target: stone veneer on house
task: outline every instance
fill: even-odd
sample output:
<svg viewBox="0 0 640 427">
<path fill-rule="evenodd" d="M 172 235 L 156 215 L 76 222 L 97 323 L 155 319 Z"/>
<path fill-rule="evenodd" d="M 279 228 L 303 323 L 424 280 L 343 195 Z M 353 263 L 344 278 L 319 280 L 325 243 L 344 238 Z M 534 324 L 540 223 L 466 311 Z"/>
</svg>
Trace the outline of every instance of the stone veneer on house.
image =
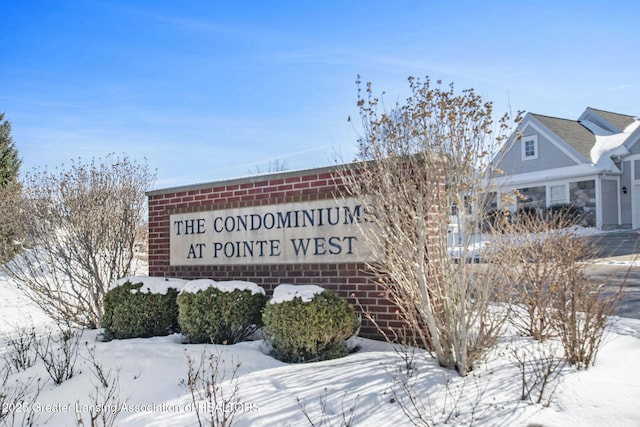
<svg viewBox="0 0 640 427">
<path fill-rule="evenodd" d="M 149 223 L 149 276 L 174 277 L 186 279 L 207 278 L 221 281 L 228 280 L 244 280 L 254 282 L 265 288 L 268 296 L 278 284 L 315 284 L 336 292 L 350 302 L 358 312 L 372 314 L 380 326 L 397 328 L 401 326 L 395 314 L 395 308 L 383 295 L 383 290 L 365 271 L 365 263 L 354 262 L 264 263 L 232 264 L 212 265 L 173 265 L 170 261 L 170 240 L 172 231 L 171 216 L 178 217 L 184 214 L 256 207 L 311 202 L 322 200 L 330 201 L 337 197 L 341 184 L 339 166 L 307 170 L 276 173 L 237 179 L 158 190 L 148 192 Z M 373 338 L 381 337 L 376 327 L 363 316 L 363 323 L 360 335 Z"/>
</svg>

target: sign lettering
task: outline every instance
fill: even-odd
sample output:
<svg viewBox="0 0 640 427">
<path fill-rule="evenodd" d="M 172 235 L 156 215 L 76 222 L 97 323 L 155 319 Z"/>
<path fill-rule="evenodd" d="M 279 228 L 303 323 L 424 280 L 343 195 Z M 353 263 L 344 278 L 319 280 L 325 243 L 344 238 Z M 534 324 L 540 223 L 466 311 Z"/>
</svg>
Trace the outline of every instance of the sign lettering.
<svg viewBox="0 0 640 427">
<path fill-rule="evenodd" d="M 370 261 L 370 255 L 361 236 L 371 226 L 372 218 L 354 198 L 313 201 L 178 214 L 170 215 L 170 265 L 276 264 L 297 263 L 352 262 Z"/>
</svg>

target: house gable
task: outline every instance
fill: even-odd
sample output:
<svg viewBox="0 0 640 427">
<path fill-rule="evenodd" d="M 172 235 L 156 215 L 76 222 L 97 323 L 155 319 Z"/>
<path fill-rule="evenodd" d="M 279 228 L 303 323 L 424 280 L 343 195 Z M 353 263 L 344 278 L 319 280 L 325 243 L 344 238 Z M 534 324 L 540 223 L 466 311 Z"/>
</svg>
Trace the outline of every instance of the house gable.
<svg viewBox="0 0 640 427">
<path fill-rule="evenodd" d="M 531 115 L 561 139 L 561 141 L 567 144 L 581 156 L 580 162 L 590 162 L 590 151 L 595 142 L 595 137 L 591 131 L 577 121 L 570 120 L 536 114 Z"/>
<path fill-rule="evenodd" d="M 510 175 L 534 172 L 550 169 L 575 166 L 580 164 L 589 163 L 588 158 L 562 139 L 558 132 L 573 141 L 585 136 L 582 132 L 563 123 L 558 123 L 545 116 L 527 114 L 519 126 L 517 131 L 512 134 L 505 145 L 503 153 L 497 156 L 494 162 L 505 174 Z M 528 157 L 526 151 L 533 147 L 536 154 Z M 594 141 L 593 136 L 588 130 L 584 129 Z M 535 144 L 530 144 L 531 140 L 535 140 Z"/>
<path fill-rule="evenodd" d="M 578 120 L 579 122 L 588 121 L 594 123 L 599 127 L 611 133 L 618 133 L 622 132 L 631 124 L 635 121 L 635 118 L 632 116 L 600 110 L 588 107 Z"/>
</svg>

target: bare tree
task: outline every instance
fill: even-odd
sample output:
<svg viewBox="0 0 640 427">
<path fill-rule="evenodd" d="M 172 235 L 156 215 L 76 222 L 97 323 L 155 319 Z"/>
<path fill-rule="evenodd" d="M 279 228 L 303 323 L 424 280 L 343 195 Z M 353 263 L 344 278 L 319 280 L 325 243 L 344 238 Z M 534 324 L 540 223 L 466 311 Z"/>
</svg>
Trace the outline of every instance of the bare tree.
<svg viewBox="0 0 640 427">
<path fill-rule="evenodd" d="M 266 167 L 264 165 L 260 164 L 255 165 L 254 168 L 249 170 L 249 173 L 253 175 L 253 174 L 257 175 L 269 173 L 279 172 L 283 172 L 288 170 L 288 165 L 286 159 L 275 159 L 277 160 L 270 161 Z"/>
<path fill-rule="evenodd" d="M 491 308 L 493 298 L 500 295 L 495 290 L 495 269 L 490 265 L 485 269 L 473 271 L 467 262 L 480 255 L 474 249 L 475 238 L 495 198 L 489 186 L 490 179 L 496 171 L 491 168 L 489 160 L 509 131 L 508 117 L 504 116 L 496 125 L 492 118 L 492 103 L 486 103 L 471 89 L 456 95 L 453 85 L 444 89 L 439 82 L 433 87 L 429 80 L 409 79 L 411 95 L 404 104 L 397 104 L 387 111 L 381 100 L 373 95 L 371 84 L 367 84 L 365 96 L 358 80 L 358 103 L 365 133 L 359 140 L 359 163 L 345 169 L 342 178 L 348 195 L 357 197 L 374 222 L 375 232 L 365 233 L 364 238 L 376 261 L 367 265 L 387 291 L 388 298 L 397 305 L 400 316 L 410 327 L 417 344 L 431 350 L 442 366 L 457 370 L 462 377 L 467 374 L 475 361 L 494 345 L 504 318 Z M 454 255 L 450 245 L 457 246 Z"/>
<path fill-rule="evenodd" d="M 26 176 L 23 186 L 23 205 L 13 213 L 26 225 L 27 242 L 31 248 L 4 265 L 3 269 L 17 284 L 19 288 L 52 318 L 91 328 L 98 327 L 101 322 L 103 298 L 109 284 L 131 272 L 138 227 L 145 215 L 146 191 L 154 177 L 146 165 L 139 164 L 127 157 L 110 156 L 105 159 L 94 159 L 88 163 L 73 161 L 70 167 L 53 170 L 37 170 Z"/>
</svg>

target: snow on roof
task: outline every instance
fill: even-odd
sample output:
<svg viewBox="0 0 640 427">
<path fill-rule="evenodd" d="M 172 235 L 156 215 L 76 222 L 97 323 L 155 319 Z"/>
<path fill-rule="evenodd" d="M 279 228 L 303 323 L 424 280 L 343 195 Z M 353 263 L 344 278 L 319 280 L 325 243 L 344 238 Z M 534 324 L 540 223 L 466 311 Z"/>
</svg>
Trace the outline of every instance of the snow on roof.
<svg viewBox="0 0 640 427">
<path fill-rule="evenodd" d="M 625 128 L 624 132 L 611 134 L 604 131 L 600 133 L 593 132 L 596 134 L 596 142 L 592 148 L 590 153 L 592 162 L 596 165 L 611 161 L 611 157 L 616 156 L 624 156 L 630 153 L 624 145 L 624 143 L 627 139 L 640 125 L 640 121 L 636 120 L 630 125 Z M 584 121 L 585 126 L 590 122 Z"/>
<path fill-rule="evenodd" d="M 140 288 L 140 292 L 145 292 L 161 294 L 166 294 L 169 288 L 172 288 L 180 291 L 187 282 L 186 280 L 175 278 L 156 277 L 140 276 L 130 276 L 118 280 L 114 282 L 109 286 L 109 290 L 123 285 L 128 282 L 133 284 L 142 283 L 142 287 Z"/>
<path fill-rule="evenodd" d="M 325 291 L 322 287 L 315 285 L 301 285 L 281 284 L 276 287 L 272 299 L 270 300 L 270 304 L 274 304 L 292 300 L 297 297 L 301 298 L 303 302 L 310 302 L 314 296 Z"/>
<path fill-rule="evenodd" d="M 240 291 L 249 290 L 253 294 L 265 294 L 265 290 L 257 284 L 251 282 L 238 280 L 217 282 L 210 279 L 195 279 L 187 282 L 181 292 L 195 293 L 202 290 L 205 290 L 212 287 L 224 292 L 232 292 L 235 290 L 242 290 Z"/>
<path fill-rule="evenodd" d="M 612 174 L 622 174 L 611 158 L 630 154 L 624 143 L 631 135 L 631 134 L 640 128 L 640 121 L 636 120 L 625 128 L 624 132 L 613 133 L 590 121 L 584 120 L 579 122 L 595 136 L 595 142 L 590 151 L 591 164 L 581 164 L 573 166 L 551 169 L 545 169 L 537 171 L 500 177 L 497 181 L 498 185 L 512 185 L 524 184 L 592 175 L 603 173 Z"/>
</svg>

